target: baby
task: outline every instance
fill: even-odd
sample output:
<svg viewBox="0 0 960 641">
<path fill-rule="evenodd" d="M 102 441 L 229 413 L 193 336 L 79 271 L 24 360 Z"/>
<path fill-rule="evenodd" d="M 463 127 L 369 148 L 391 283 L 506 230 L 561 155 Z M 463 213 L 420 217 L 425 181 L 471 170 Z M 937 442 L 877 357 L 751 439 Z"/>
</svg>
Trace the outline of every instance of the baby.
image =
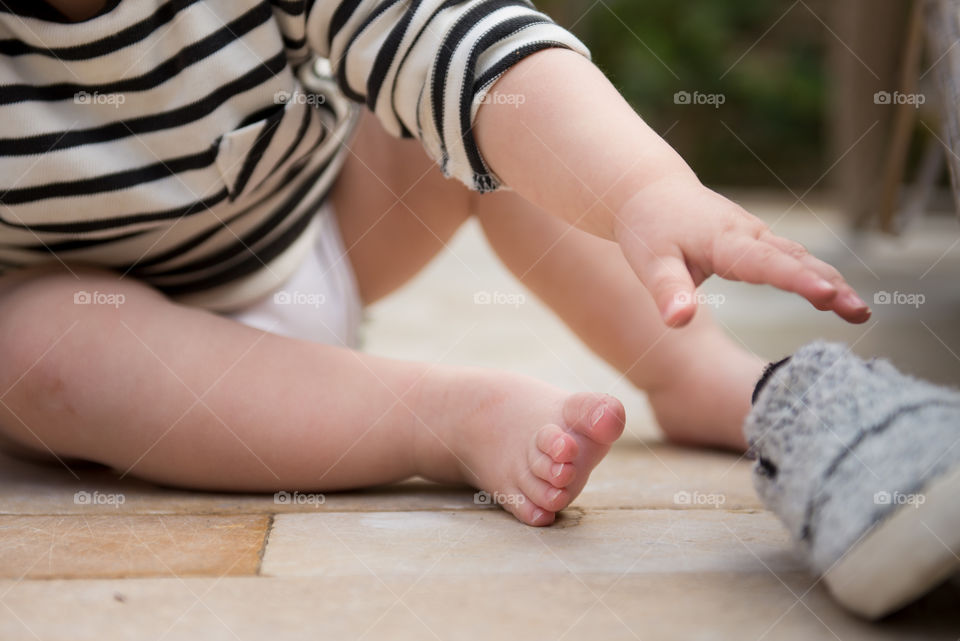
<svg viewBox="0 0 960 641">
<path fill-rule="evenodd" d="M 680 157 L 639 118 L 590 60 L 583 44 L 523 0 L 19 0 L 0 5 L 0 429 L 7 449 L 28 455 L 96 461 L 158 483 L 219 491 L 338 490 L 393 482 L 413 476 L 468 485 L 511 498 L 503 506 L 526 525 L 546 526 L 573 500 L 624 427 L 624 407 L 608 395 L 566 392 L 529 378 L 502 372 L 381 359 L 355 350 L 359 310 L 400 286 L 430 260 L 467 218 L 476 217 L 501 260 L 594 350 L 646 392 L 666 437 L 691 444 L 743 449 L 742 426 L 764 364 L 732 343 L 696 305 L 695 288 L 711 275 L 782 288 L 852 322 L 864 322 L 871 312 L 836 271 L 702 184 Z M 290 304 L 292 292 L 317 304 Z"/>
</svg>

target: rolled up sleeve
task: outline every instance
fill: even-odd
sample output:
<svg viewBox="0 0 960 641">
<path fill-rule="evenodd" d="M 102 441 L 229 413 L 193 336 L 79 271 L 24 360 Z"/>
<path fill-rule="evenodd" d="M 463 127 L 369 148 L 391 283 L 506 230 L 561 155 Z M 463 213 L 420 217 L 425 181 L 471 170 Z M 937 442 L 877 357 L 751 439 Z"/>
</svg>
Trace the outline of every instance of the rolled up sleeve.
<svg viewBox="0 0 960 641">
<path fill-rule="evenodd" d="M 483 192 L 495 190 L 503 186 L 484 161 L 473 134 L 474 119 L 495 81 L 517 62 L 542 49 L 559 47 L 573 50 L 589 58 L 589 51 L 577 38 L 523 0 L 345 0 L 340 2 L 316 0 L 308 10 L 306 34 L 309 44 L 316 53 L 329 59 L 341 89 L 347 97 L 367 105 L 391 135 L 418 138 L 446 176 L 458 179 L 472 189 Z M 524 96 L 499 96 L 499 100 L 522 103 Z"/>
</svg>

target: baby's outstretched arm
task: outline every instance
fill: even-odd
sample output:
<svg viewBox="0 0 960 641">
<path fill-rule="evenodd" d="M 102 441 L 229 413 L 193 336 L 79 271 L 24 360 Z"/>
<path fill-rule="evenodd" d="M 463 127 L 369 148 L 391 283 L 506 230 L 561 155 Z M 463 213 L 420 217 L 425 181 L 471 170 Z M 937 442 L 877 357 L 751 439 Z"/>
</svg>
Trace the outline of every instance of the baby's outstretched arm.
<svg viewBox="0 0 960 641">
<path fill-rule="evenodd" d="M 521 60 L 499 79 L 477 113 L 474 134 L 487 164 L 500 179 L 524 197 L 578 227 L 618 242 L 631 266 L 654 297 L 665 323 L 674 326 L 686 325 L 696 313 L 694 288 L 712 274 L 734 280 L 772 285 L 807 298 L 817 309 L 832 310 L 850 322 L 866 322 L 871 311 L 834 268 L 810 255 L 800 244 L 774 235 L 765 224 L 729 200 L 704 187 L 681 157 L 645 124 L 595 66 L 579 54 L 564 49 L 547 49 Z"/>
</svg>

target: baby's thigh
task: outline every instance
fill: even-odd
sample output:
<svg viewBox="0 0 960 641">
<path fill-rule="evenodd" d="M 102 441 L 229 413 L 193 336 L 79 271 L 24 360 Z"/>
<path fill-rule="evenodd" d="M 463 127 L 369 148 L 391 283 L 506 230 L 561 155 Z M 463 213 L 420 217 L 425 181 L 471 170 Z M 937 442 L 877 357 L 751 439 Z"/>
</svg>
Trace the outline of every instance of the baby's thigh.
<svg viewBox="0 0 960 641">
<path fill-rule="evenodd" d="M 349 142 L 350 151 L 332 192 L 332 201 L 347 252 L 357 278 L 362 299 L 368 304 L 388 294 L 418 272 L 447 242 L 471 214 L 473 193 L 457 181 L 445 178 L 417 140 L 395 138 L 386 133 L 371 114 L 365 113 L 361 120 L 355 138 Z"/>
</svg>

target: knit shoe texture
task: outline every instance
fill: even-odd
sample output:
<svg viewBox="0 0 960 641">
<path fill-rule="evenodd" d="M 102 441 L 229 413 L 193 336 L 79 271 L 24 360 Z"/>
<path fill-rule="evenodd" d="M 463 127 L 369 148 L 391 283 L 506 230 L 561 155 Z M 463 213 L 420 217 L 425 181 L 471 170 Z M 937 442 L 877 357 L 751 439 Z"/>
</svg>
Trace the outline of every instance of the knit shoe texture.
<svg viewBox="0 0 960 641">
<path fill-rule="evenodd" d="M 957 569 L 960 552 L 960 494 L 952 493 L 960 487 L 960 393 L 904 375 L 885 360 L 860 360 L 843 345 L 815 341 L 768 371 L 755 394 L 755 404 L 745 423 L 745 434 L 756 459 L 754 484 L 764 504 L 781 518 L 817 573 L 826 575 L 828 587 L 845 606 L 865 616 L 876 618 L 916 598 Z"/>
</svg>

